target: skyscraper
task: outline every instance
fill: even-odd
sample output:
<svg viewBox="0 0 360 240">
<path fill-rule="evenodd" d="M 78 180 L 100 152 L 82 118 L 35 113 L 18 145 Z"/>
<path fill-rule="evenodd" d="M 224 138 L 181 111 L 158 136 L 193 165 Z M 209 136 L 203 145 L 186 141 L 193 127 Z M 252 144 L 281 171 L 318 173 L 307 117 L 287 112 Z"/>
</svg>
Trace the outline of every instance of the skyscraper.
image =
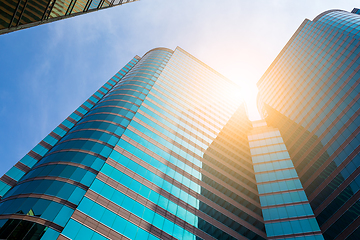
<svg viewBox="0 0 360 240">
<path fill-rule="evenodd" d="M 0 238 L 28 239 L 32 237 L 42 239 L 201 239 L 267 239 L 246 134 L 251 125 L 245 114 L 245 106 L 238 94 L 239 90 L 236 85 L 180 48 L 174 51 L 163 48 L 150 50 L 141 58 L 137 57 L 133 59 L 1 178 L 0 227 Z"/>
<path fill-rule="evenodd" d="M 360 119 L 359 114 L 360 80 L 360 22 L 359 9 L 354 9 L 351 13 L 339 10 L 331 10 L 320 14 L 313 21 L 305 20 L 298 29 L 271 65 L 258 83 L 259 93 L 258 103 L 262 113 L 266 120 L 268 126 L 279 129 L 319 225 L 325 239 L 359 239 L 360 233 L 360 190 L 360 154 Z"/>
<path fill-rule="evenodd" d="M 84 13 L 91 12 L 101 9 L 124 4 L 125 3 L 136 1 L 137 0 L 0 0 L 0 34 L 6 33 L 54 21 L 79 15 Z"/>
</svg>

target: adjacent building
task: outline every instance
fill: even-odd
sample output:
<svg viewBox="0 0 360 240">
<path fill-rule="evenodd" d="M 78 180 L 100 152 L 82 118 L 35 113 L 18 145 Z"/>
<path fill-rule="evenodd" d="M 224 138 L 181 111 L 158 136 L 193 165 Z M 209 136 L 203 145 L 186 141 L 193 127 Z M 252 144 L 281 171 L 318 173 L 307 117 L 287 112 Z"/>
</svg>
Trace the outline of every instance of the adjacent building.
<svg viewBox="0 0 360 240">
<path fill-rule="evenodd" d="M 0 34 L 2 34 L 50 22 L 62 19 L 79 15 L 84 13 L 91 12 L 106 8 L 124 4 L 125 3 L 136 1 L 137 0 L 0 0 Z"/>
<path fill-rule="evenodd" d="M 331 10 L 318 15 L 313 21 L 305 20 L 298 29 L 262 77 L 258 83 L 259 92 L 258 105 L 268 126 L 279 130 L 309 201 L 321 230 L 325 239 L 359 239 L 360 233 L 360 154 L 360 100 L 360 22 L 359 9 L 354 9 L 351 13 L 339 10 Z"/>
</svg>

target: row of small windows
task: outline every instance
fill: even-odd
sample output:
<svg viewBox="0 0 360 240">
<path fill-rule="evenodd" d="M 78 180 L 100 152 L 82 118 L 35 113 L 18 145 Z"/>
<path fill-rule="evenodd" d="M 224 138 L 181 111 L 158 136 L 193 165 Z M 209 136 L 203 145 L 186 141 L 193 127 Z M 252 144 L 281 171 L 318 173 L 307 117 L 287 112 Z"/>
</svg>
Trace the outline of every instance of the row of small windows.
<svg viewBox="0 0 360 240">
<path fill-rule="evenodd" d="M 306 195 L 304 191 L 303 190 L 299 190 L 299 191 L 286 192 L 261 196 L 260 197 L 260 202 L 262 207 L 269 206 L 279 205 L 293 203 L 303 202 L 307 202 L 308 200 Z"/>
<path fill-rule="evenodd" d="M 286 159 L 290 159 L 289 153 L 286 151 L 282 152 L 279 152 L 267 154 L 262 155 L 252 156 L 253 163 L 255 164 L 269 162 L 277 161 Z"/>
<path fill-rule="evenodd" d="M 249 141 L 249 144 L 250 148 L 262 146 L 271 145 L 282 143 L 283 143 L 283 141 L 282 137 L 275 137 L 271 138 L 263 139 L 259 138 L 262 140 L 254 141 Z"/>
<path fill-rule="evenodd" d="M 113 220 L 113 229 L 130 239 L 139 240 L 145 240 L 143 239 L 152 240 L 160 240 L 158 238 L 130 222 L 124 219 L 123 218 L 112 213 L 107 213 L 106 215 L 105 213 L 104 222 L 105 220 L 109 221 L 109 219 Z M 72 219 L 70 219 L 64 230 L 63 230 L 61 234 L 73 240 L 93 239 L 96 240 L 107 240 L 107 238 L 91 229 Z"/>
<path fill-rule="evenodd" d="M 285 144 L 277 144 L 275 145 L 271 145 L 254 148 L 251 148 L 250 151 L 252 155 L 264 154 L 276 152 L 285 151 L 287 150 Z"/>
<path fill-rule="evenodd" d="M 254 169 L 255 173 L 263 172 L 268 171 L 284 169 L 289 168 L 293 168 L 294 166 L 291 160 L 285 160 L 281 161 L 277 161 L 268 163 L 258 164 L 254 165 Z"/>
<path fill-rule="evenodd" d="M 39 238 L 46 239 L 56 239 L 60 233 L 50 228 L 40 224 L 24 220 L 12 219 L 0 219 L 0 239 L 16 239 L 20 240 L 21 239 L 26 240 L 30 239 L 34 236 L 38 236 Z"/>
<path fill-rule="evenodd" d="M 267 138 L 280 137 L 281 137 L 280 133 L 277 129 L 276 131 L 271 131 L 263 132 L 258 134 L 254 134 L 248 135 L 248 137 L 249 141 L 260 140 L 258 139 L 263 140 Z"/>
<path fill-rule="evenodd" d="M 288 221 L 272 223 L 269 223 L 265 224 L 267 236 L 269 237 L 286 235 L 303 233 L 314 232 L 319 232 L 320 230 L 316 221 L 315 218 L 309 218 L 307 219 L 303 219 Z M 318 238 L 321 239 L 323 238 Z"/>
<path fill-rule="evenodd" d="M 64 226 L 72 214 L 74 209 L 57 202 L 44 199 L 30 197 L 28 198 L 19 198 L 7 201 L 2 204 L 1 208 L 6 208 L 6 210 L 1 211 L 1 214 L 9 214 L 28 215 L 32 214 L 32 215 L 52 222 L 60 226 Z M 80 203 L 80 200 L 83 196 L 85 192 L 77 192 L 73 194 L 78 194 L 76 201 Z M 55 184 L 54 187 L 58 187 L 60 186 Z M 72 190 L 71 188 L 66 190 Z M 38 193 L 37 191 L 33 193 Z"/>
<path fill-rule="evenodd" d="M 284 206 L 268 208 L 261 210 L 263 211 L 264 221 L 274 220 L 292 218 L 308 216 L 313 216 L 314 214 L 310 206 L 311 205 L 307 203 L 305 204 L 297 204 Z"/>
<path fill-rule="evenodd" d="M 288 169 L 275 171 L 271 172 L 256 174 L 255 176 L 257 183 L 267 182 L 272 181 L 288 179 L 293 178 L 298 178 L 298 176 L 296 171 L 293 167 L 293 169 Z"/>
<path fill-rule="evenodd" d="M 267 194 L 276 192 L 287 191 L 302 189 L 303 189 L 300 180 L 296 179 L 292 179 L 294 180 L 284 180 L 276 182 L 258 184 L 258 190 L 259 194 Z"/>
</svg>

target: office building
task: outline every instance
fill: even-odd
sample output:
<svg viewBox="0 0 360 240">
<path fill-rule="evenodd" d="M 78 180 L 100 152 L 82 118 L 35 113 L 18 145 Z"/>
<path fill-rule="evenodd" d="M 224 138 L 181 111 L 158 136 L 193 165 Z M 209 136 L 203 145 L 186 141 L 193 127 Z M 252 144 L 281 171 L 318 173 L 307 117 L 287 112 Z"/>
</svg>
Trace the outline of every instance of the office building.
<svg viewBox="0 0 360 240">
<path fill-rule="evenodd" d="M 332 10 L 319 14 L 313 21 L 305 20 L 276 58 L 257 84 L 259 89 L 258 105 L 269 127 L 277 128 L 280 132 L 282 137 L 324 237 L 326 240 L 339 239 L 359 239 L 360 233 L 360 190 L 360 154 L 360 119 L 359 114 L 360 80 L 360 22 L 359 9 L 354 9 L 351 13 L 339 10 Z"/>
<path fill-rule="evenodd" d="M 136 1 L 137 0 L 0 0 L 0 34 L 2 34 L 50 22 L 83 14 L 84 13 L 91 12 L 106 8 L 124 4 L 125 3 Z"/>
<path fill-rule="evenodd" d="M 238 93 L 239 87 L 180 48 L 174 51 L 163 48 L 150 50 L 142 58 L 136 57 L 132 60 L 33 149 L 0 179 L 0 193 L 2 197 L 0 204 L 0 239 L 199 239 L 267 239 L 246 134 L 252 126 L 245 113 L 245 106 Z"/>
</svg>

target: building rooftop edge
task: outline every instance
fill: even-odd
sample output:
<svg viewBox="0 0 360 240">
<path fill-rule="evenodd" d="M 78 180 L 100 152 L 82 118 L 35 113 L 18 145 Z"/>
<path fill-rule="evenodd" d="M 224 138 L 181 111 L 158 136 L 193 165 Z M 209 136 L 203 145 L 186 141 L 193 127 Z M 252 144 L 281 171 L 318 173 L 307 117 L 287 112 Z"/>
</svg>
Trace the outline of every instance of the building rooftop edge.
<svg viewBox="0 0 360 240">
<path fill-rule="evenodd" d="M 160 50 L 169 51 L 167 52 L 173 53 L 174 51 L 168 48 L 162 47 L 156 47 L 158 48 L 154 48 L 150 50 L 143 55 L 143 57 L 149 53 L 153 51 Z"/>
<path fill-rule="evenodd" d="M 175 50 L 178 50 L 184 53 L 207 68 L 211 71 L 223 78 L 225 80 L 232 84 L 233 84 L 240 89 L 241 89 L 241 86 L 235 82 L 229 79 L 211 67 L 200 60 L 196 57 L 189 53 L 185 50 L 178 46 L 177 46 Z"/>
<path fill-rule="evenodd" d="M 314 22 L 318 21 L 320 18 L 327 14 L 331 12 L 339 11 L 346 12 L 346 11 L 339 9 L 330 9 L 332 10 L 328 10 L 321 13 L 314 18 L 313 21 Z"/>
<path fill-rule="evenodd" d="M 241 86 L 235 82 L 229 79 L 203 62 L 185 50 L 178 46 L 174 49 L 176 50 L 172 50 L 168 48 L 164 47 L 160 47 L 154 48 L 150 50 L 143 55 L 143 57 L 147 55 L 149 53 L 153 51 L 160 50 L 169 51 L 167 52 L 173 53 L 177 50 L 178 50 L 189 56 L 191 58 L 198 62 L 205 67 L 214 73 L 218 75 L 225 80 L 234 85 L 238 88 L 241 89 Z"/>
<path fill-rule="evenodd" d="M 273 67 L 278 61 L 279 59 L 282 55 L 287 49 L 299 33 L 305 25 L 305 24 L 311 20 L 308 19 L 304 19 L 304 20 L 295 32 L 291 37 L 283 48 L 274 60 L 270 65 L 262 76 L 256 84 L 259 88 L 259 86 L 264 79 L 264 78 Z"/>
</svg>

